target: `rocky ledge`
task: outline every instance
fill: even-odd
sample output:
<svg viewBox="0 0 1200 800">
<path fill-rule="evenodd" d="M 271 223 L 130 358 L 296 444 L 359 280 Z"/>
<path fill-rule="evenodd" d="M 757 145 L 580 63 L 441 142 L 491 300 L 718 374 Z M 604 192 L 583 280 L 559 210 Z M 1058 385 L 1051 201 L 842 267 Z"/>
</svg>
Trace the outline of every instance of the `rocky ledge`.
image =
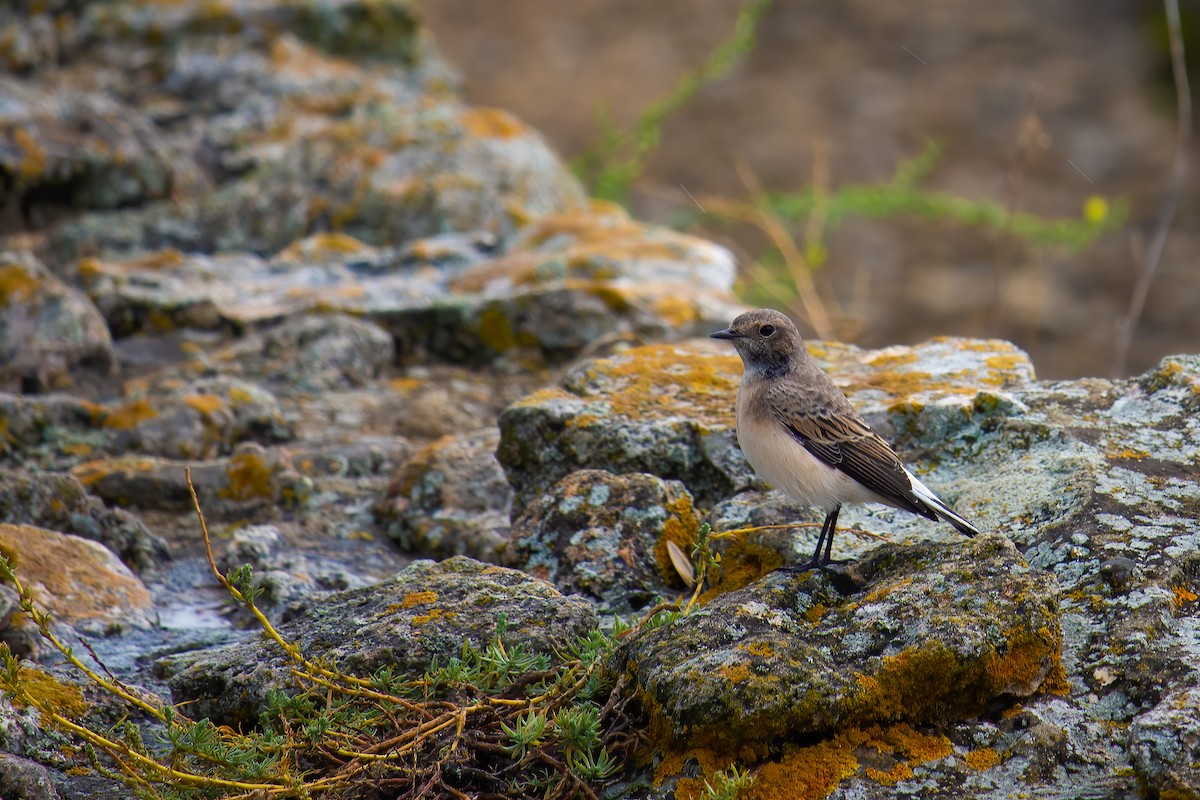
<svg viewBox="0 0 1200 800">
<path fill-rule="evenodd" d="M 986 532 L 975 540 L 884 507 L 846 508 L 836 550 L 857 563 L 825 574 L 801 572 L 820 518 L 762 486 L 742 458 L 733 425 L 738 359 L 699 335 L 724 326 L 736 312 L 733 257 L 714 243 L 634 221 L 618 208 L 591 201 L 539 134 L 505 112 L 466 105 L 411 5 L 403 0 L 18 2 L 0 10 L 0 180 L 7 235 L 0 247 L 0 547 L 63 641 L 85 634 L 92 654 L 144 694 L 248 731 L 291 674 L 283 650 L 242 630 L 257 623 L 212 584 L 192 503 L 195 488 L 221 570 L 253 565 L 260 611 L 308 656 L 364 676 L 385 668 L 419 681 L 432 666 L 496 638 L 537 658 L 559 657 L 618 618 L 644 621 L 620 636 L 605 666 L 615 705 L 625 710 L 630 759 L 605 777 L 607 796 L 696 798 L 732 764 L 754 776 L 743 797 L 1198 797 L 1197 699 L 1200 695 L 1200 356 L 1176 356 L 1133 380 L 1038 381 L 1026 355 L 1008 342 L 947 339 L 874 351 L 815 341 L 809 350 L 929 485 Z M 73 740 L 16 697 L 0 702 L 0 797 L 127 797 L 128 789 L 95 770 Z M 24 680 L 74 719 L 109 727 L 130 713 L 61 663 L 10 585 L 0 587 L 0 640 L 25 659 Z M 681 562 L 699 546 L 711 569 L 696 590 Z"/>
</svg>

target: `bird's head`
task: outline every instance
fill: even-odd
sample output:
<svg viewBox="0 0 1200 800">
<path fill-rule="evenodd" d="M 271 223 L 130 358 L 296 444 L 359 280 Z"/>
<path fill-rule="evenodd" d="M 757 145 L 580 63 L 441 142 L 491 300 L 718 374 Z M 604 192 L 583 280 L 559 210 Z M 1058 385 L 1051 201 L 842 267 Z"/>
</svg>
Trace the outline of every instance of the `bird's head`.
<svg viewBox="0 0 1200 800">
<path fill-rule="evenodd" d="M 727 340 L 734 345 L 747 368 L 767 373 L 776 372 L 787 367 L 807 352 L 798 331 L 790 319 L 778 311 L 763 308 L 747 312 L 737 317 L 728 328 L 711 334 L 711 338 Z"/>
</svg>

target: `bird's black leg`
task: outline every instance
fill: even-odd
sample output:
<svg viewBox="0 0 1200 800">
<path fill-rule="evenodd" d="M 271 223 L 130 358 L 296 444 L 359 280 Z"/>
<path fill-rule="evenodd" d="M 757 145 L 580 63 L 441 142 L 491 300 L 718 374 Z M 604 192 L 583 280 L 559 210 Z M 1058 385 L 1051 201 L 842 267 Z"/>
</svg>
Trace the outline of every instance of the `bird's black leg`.
<svg viewBox="0 0 1200 800">
<path fill-rule="evenodd" d="M 823 525 L 811 559 L 806 566 L 806 569 L 817 569 L 829 562 L 834 529 L 840 509 L 840 505 L 826 515 Z M 825 548 L 825 557 L 822 561 L 821 554 L 823 544 Z"/>
<path fill-rule="evenodd" d="M 826 518 L 826 524 L 828 527 L 828 532 L 825 544 L 824 558 L 819 562 L 823 566 L 833 563 L 831 552 L 837 521 L 840 511 L 841 506 L 837 505 Z"/>
</svg>

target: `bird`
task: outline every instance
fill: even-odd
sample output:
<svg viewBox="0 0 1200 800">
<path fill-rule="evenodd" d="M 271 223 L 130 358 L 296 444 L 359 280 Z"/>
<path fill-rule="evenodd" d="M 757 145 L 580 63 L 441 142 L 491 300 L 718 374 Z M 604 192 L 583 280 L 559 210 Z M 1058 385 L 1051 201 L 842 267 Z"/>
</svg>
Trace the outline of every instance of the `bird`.
<svg viewBox="0 0 1200 800">
<path fill-rule="evenodd" d="M 824 569 L 837 562 L 832 558 L 832 548 L 839 512 L 845 503 L 878 502 L 937 521 L 946 521 L 965 536 L 977 536 L 981 531 L 957 513 L 906 468 L 891 446 L 869 426 L 834 382 L 811 357 L 794 323 L 780 311 L 764 308 L 740 314 L 729 327 L 711 334 L 712 338 L 732 342 L 744 365 L 736 400 L 738 442 L 749 464 L 759 476 L 794 500 L 823 509 L 827 513 L 813 554 L 805 569 Z"/>
</svg>

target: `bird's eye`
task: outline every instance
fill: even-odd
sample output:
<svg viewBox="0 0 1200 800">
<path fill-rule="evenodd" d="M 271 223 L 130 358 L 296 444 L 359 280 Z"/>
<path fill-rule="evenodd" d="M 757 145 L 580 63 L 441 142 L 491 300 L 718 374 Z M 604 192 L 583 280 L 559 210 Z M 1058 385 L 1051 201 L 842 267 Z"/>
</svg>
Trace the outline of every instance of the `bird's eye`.
<svg viewBox="0 0 1200 800">
<path fill-rule="evenodd" d="M 769 337 L 774 334 L 775 330 L 775 326 L 769 324 L 765 324 L 760 327 L 759 332 L 760 336 L 765 338 Z"/>
</svg>

